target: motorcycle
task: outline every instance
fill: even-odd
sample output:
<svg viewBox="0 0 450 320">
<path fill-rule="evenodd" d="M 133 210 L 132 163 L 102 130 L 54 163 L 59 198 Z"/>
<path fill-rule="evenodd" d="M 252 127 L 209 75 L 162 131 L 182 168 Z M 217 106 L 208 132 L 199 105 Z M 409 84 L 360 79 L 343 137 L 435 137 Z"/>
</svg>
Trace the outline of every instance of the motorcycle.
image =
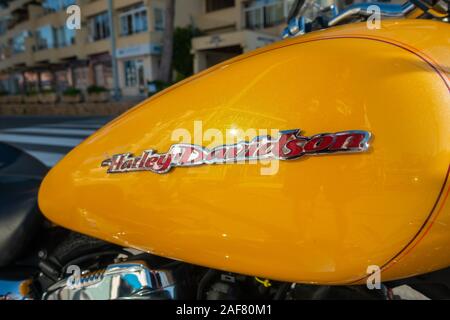
<svg viewBox="0 0 450 320">
<path fill-rule="evenodd" d="M 448 69 L 450 65 L 449 44 L 448 3 L 440 1 L 411 0 L 403 5 L 377 4 L 382 22 L 378 28 L 369 27 L 368 3 L 356 4 L 337 13 L 336 6 L 318 7 L 311 1 L 295 1 L 284 35 L 286 39 L 222 63 L 162 91 L 112 121 L 75 148 L 49 172 L 37 159 L 11 146 L 0 144 L 0 296 L 4 299 L 150 299 L 271 299 L 280 300 L 345 298 L 392 299 L 391 283 L 450 266 L 450 194 L 450 122 Z M 365 286 L 375 276 L 374 289 Z M 188 136 L 197 130 L 194 139 Z"/>
</svg>

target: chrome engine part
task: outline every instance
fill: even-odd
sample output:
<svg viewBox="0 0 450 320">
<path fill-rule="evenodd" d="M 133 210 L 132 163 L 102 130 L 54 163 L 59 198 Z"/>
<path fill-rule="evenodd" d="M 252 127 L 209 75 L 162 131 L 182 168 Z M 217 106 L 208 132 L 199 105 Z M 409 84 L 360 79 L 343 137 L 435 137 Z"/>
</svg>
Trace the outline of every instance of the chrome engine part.
<svg viewBox="0 0 450 320">
<path fill-rule="evenodd" d="M 170 270 L 153 270 L 148 267 L 145 262 L 136 261 L 109 265 L 106 269 L 89 272 L 86 271 L 77 276 L 77 272 L 67 279 L 61 280 L 49 288 L 42 298 L 44 300 L 118 300 L 129 299 L 168 300 L 177 298 L 175 279 Z"/>
</svg>

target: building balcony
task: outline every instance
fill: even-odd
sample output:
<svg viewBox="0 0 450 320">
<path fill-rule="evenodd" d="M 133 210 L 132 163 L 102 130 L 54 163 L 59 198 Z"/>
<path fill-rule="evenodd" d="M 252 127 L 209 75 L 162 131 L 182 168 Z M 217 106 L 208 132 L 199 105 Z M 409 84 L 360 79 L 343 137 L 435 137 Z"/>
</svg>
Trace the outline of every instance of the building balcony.
<svg viewBox="0 0 450 320">
<path fill-rule="evenodd" d="M 120 37 L 117 42 L 116 55 L 118 59 L 131 57 L 135 56 L 150 55 L 160 55 L 162 50 L 162 45 L 163 39 L 162 32 L 145 32 L 141 33 L 124 37 Z"/>
<path fill-rule="evenodd" d="M 119 36 L 117 40 L 117 47 L 124 47 L 128 46 L 141 44 L 150 42 L 153 37 L 154 40 L 157 36 L 157 33 L 153 32 L 149 32 L 147 31 L 145 32 L 135 33 L 135 34 L 124 36 Z M 159 40 L 163 39 L 160 35 Z"/>
<path fill-rule="evenodd" d="M 101 40 L 90 42 L 85 43 L 84 47 L 83 52 L 86 56 L 105 52 L 109 52 L 111 48 L 111 45 L 110 38 L 106 38 Z"/>
<path fill-rule="evenodd" d="M 89 17 L 98 14 L 107 10 L 108 10 L 108 5 L 107 1 L 100 1 L 96 1 L 86 2 L 83 6 L 83 14 L 85 17 Z"/>
<path fill-rule="evenodd" d="M 275 42 L 279 40 L 278 37 L 257 31 L 249 30 L 240 30 L 238 31 L 197 37 L 192 40 L 192 52 L 194 55 L 194 72 L 196 73 L 228 59 L 232 58 L 244 52 L 248 52 Z"/>
<path fill-rule="evenodd" d="M 29 31 L 34 29 L 34 25 L 33 25 L 32 21 L 28 20 L 29 21 L 24 21 L 20 23 L 15 25 L 14 27 L 10 29 L 4 34 L 1 37 L 2 41 L 4 39 L 9 39 L 13 38 L 19 33 L 23 31 Z"/>
<path fill-rule="evenodd" d="M 250 51 L 264 46 L 280 40 L 280 37 L 265 34 L 261 32 L 249 30 L 243 30 L 234 32 L 224 33 L 217 35 L 208 35 L 194 38 L 192 41 L 193 52 L 205 50 L 211 50 L 230 47 L 237 46 L 241 47 L 243 52 Z"/>
<path fill-rule="evenodd" d="M 8 10 L 10 13 L 16 11 L 16 10 L 20 10 L 26 7 L 27 4 L 35 2 L 34 0 L 14 0 L 9 3 Z"/>
<path fill-rule="evenodd" d="M 81 54 L 80 50 L 81 52 L 80 47 L 74 45 L 70 46 L 55 48 L 51 48 L 38 50 L 34 52 L 33 57 L 33 62 L 38 64 L 43 62 L 57 64 L 55 63 L 60 63 L 67 59 L 77 57 L 78 59 Z"/>
<path fill-rule="evenodd" d="M 117 1 L 113 1 L 113 6 L 114 10 L 120 9 L 138 4 L 143 2 L 144 4 L 144 5 L 148 6 L 149 1 L 147 0 L 115 0 Z"/>
<path fill-rule="evenodd" d="M 210 12 L 199 15 L 194 18 L 196 22 L 196 26 L 201 30 L 206 32 L 220 29 L 231 28 L 235 29 L 238 24 L 239 16 L 240 15 L 236 14 L 238 10 L 237 7 L 232 7 L 224 9 Z"/>
<path fill-rule="evenodd" d="M 15 53 L 6 59 L 2 61 L 0 61 L 0 72 L 4 72 L 9 70 L 12 69 L 17 69 L 18 67 L 22 67 L 29 66 L 33 64 L 33 57 L 31 53 L 32 52 L 22 52 L 20 53 Z"/>
<path fill-rule="evenodd" d="M 55 48 L 51 48 L 49 49 L 44 49 L 38 50 L 34 52 L 33 59 L 35 63 L 56 63 L 58 60 L 58 50 L 60 49 Z"/>
</svg>

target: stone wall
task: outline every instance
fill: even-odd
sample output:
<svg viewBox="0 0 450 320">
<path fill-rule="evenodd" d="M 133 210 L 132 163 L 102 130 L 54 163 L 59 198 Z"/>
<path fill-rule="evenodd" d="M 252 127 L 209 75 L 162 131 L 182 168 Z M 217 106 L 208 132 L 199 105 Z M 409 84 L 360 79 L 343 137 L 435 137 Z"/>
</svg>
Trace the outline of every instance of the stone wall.
<svg viewBox="0 0 450 320">
<path fill-rule="evenodd" d="M 91 103 L 77 103 L 73 104 L 63 103 L 44 105 L 46 104 L 8 104 L 0 103 L 0 115 L 39 115 L 48 116 L 52 115 L 71 116 L 105 116 L 109 115 L 116 116 L 126 111 L 139 103 L 139 101 L 125 101 L 121 102 Z"/>
</svg>

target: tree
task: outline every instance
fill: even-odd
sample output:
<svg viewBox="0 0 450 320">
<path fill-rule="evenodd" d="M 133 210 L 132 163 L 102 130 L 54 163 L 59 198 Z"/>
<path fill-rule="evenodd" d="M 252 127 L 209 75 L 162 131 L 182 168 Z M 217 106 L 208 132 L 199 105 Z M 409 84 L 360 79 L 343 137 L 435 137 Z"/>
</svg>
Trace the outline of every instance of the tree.
<svg viewBox="0 0 450 320">
<path fill-rule="evenodd" d="M 183 79 L 192 75 L 193 73 L 193 56 L 191 52 L 191 41 L 193 37 L 200 34 L 199 30 L 195 29 L 192 25 L 187 27 L 179 27 L 175 28 L 174 35 L 173 64 L 173 68 L 177 73 L 177 80 Z"/>
<path fill-rule="evenodd" d="M 171 82 L 172 78 L 172 69 L 173 47 L 174 24 L 175 12 L 175 0 L 166 0 L 165 15 L 165 19 L 163 37 L 163 44 L 161 60 L 160 65 L 158 72 L 158 80 L 167 83 Z"/>
</svg>

